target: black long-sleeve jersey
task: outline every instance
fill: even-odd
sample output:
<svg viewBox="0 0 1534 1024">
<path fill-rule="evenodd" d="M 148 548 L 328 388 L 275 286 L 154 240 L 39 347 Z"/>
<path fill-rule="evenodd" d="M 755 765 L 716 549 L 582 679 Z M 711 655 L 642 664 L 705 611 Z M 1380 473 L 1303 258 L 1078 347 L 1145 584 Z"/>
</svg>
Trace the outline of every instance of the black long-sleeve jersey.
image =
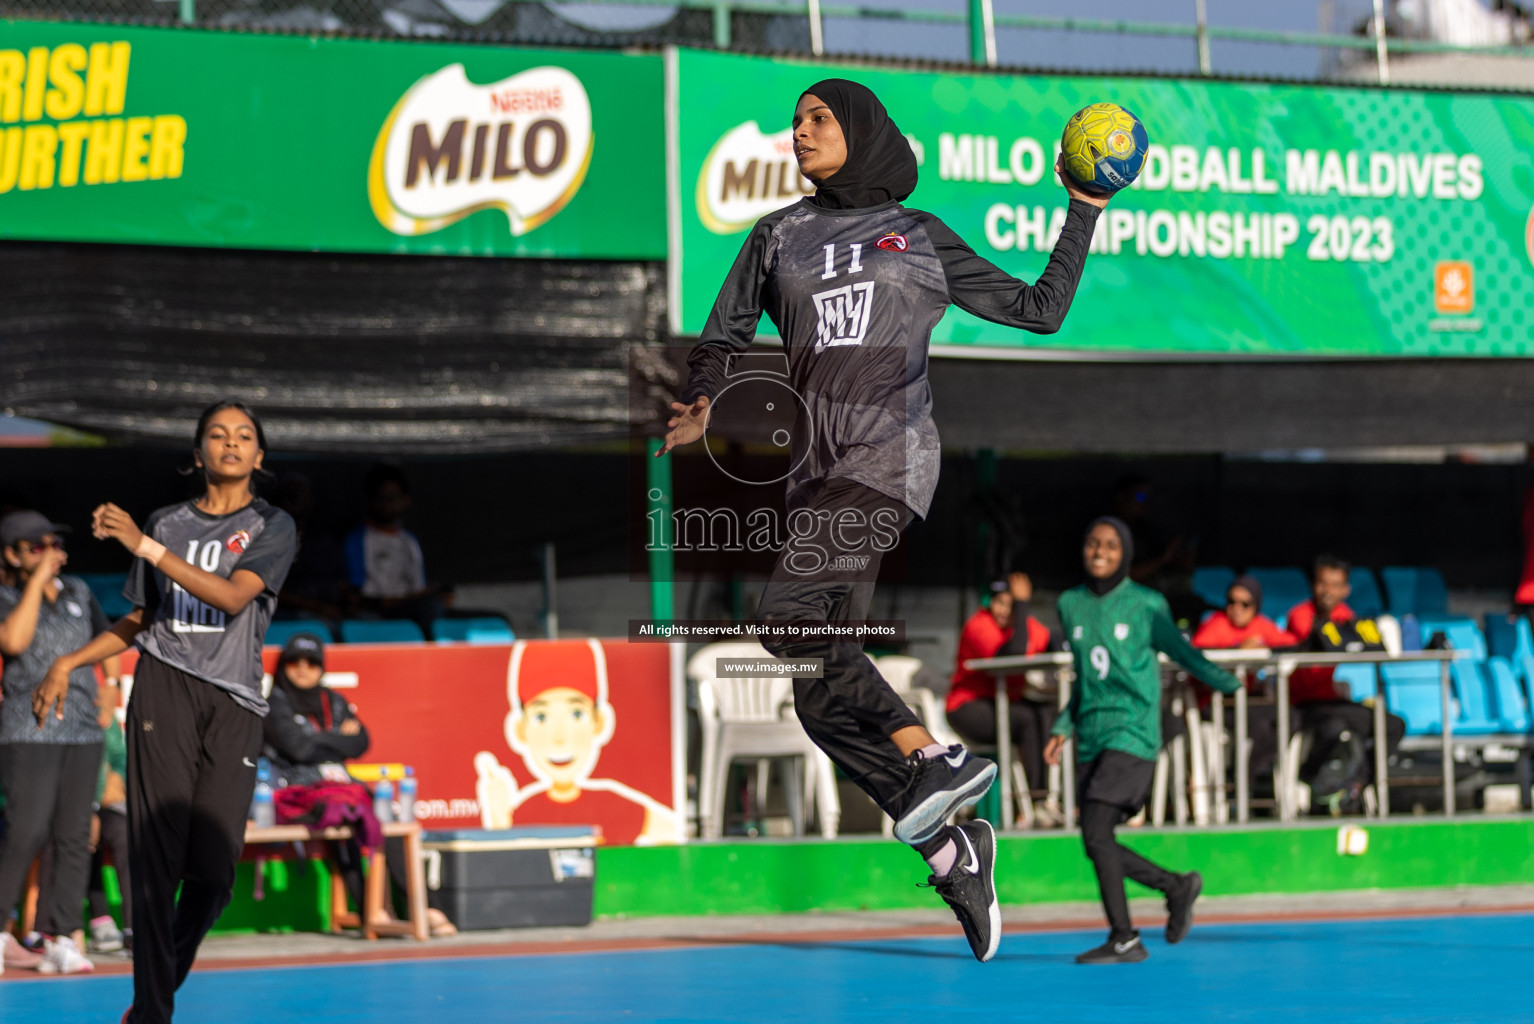
<svg viewBox="0 0 1534 1024">
<path fill-rule="evenodd" d="M 729 357 L 752 344 L 762 312 L 774 322 L 787 350 L 791 386 L 805 404 L 808 430 L 796 426 L 790 447 L 794 469 L 788 479 L 788 508 L 799 508 L 823 480 L 841 475 L 903 502 L 921 517 L 927 514 L 937 482 L 941 454 L 926 366 L 931 333 L 949 304 L 996 323 L 1046 334 L 1058 330 L 1075 295 L 1100 209 L 1072 199 L 1060 237 L 1044 272 L 1033 286 L 1016 279 L 978 255 L 935 215 L 891 203 L 865 209 L 827 210 L 802 201 L 760 219 L 744 243 L 689 360 L 690 376 L 681 400 L 717 396 L 726 383 Z"/>
</svg>

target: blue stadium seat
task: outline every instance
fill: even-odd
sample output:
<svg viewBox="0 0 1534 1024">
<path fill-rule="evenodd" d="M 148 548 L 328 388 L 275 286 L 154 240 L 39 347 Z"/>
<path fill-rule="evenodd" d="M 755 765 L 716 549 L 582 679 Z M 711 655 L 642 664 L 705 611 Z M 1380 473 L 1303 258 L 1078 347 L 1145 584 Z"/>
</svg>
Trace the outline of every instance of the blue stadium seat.
<svg viewBox="0 0 1534 1024">
<path fill-rule="evenodd" d="M 1387 593 L 1389 611 L 1394 614 L 1447 615 L 1447 589 L 1442 576 L 1436 569 L 1428 567 L 1397 567 L 1382 568 L 1381 574 Z"/>
<path fill-rule="evenodd" d="M 515 638 L 510 625 L 503 619 L 495 617 L 435 619 L 432 623 L 432 636 L 437 641 L 458 641 L 491 644 L 512 642 Z"/>
<path fill-rule="evenodd" d="M 1360 701 L 1375 697 L 1378 691 L 1378 680 L 1376 666 L 1369 664 L 1354 663 L 1337 665 L 1334 670 L 1334 681 L 1348 684 L 1349 697 L 1354 701 Z"/>
<path fill-rule="evenodd" d="M 1380 589 L 1372 571 L 1364 567 L 1355 567 L 1350 570 L 1349 579 L 1351 593 L 1346 602 L 1359 618 L 1375 618 L 1384 612 L 1385 608 Z"/>
<path fill-rule="evenodd" d="M 1515 638 L 1515 644 L 1512 659 L 1515 666 L 1524 658 L 1534 660 L 1534 631 L 1528 617 L 1520 616 L 1514 624 Z"/>
<path fill-rule="evenodd" d="M 1487 612 L 1484 616 L 1483 625 L 1489 653 L 1493 656 L 1512 659 L 1516 653 L 1517 643 L 1517 631 L 1515 625 L 1505 613 Z"/>
<path fill-rule="evenodd" d="M 115 621 L 132 610 L 132 605 L 121 595 L 127 579 L 127 573 L 80 573 L 75 575 L 87 584 L 107 617 Z"/>
<path fill-rule="evenodd" d="M 1435 634 L 1442 633 L 1455 651 L 1469 651 L 1476 660 L 1484 660 L 1488 655 L 1487 644 L 1480 628 L 1473 619 L 1468 618 L 1422 615 L 1419 620 L 1421 636 L 1425 645 Z"/>
<path fill-rule="evenodd" d="M 271 623 L 267 631 L 265 642 L 267 646 L 284 646 L 292 636 L 301 633 L 313 633 L 327 643 L 333 642 L 334 638 L 331 629 L 323 620 L 276 620 Z"/>
<path fill-rule="evenodd" d="M 1286 615 L 1291 608 L 1311 597 L 1310 579 L 1301 570 L 1291 567 L 1253 568 L 1247 572 L 1256 578 L 1264 592 L 1261 613 L 1275 620 Z"/>
<path fill-rule="evenodd" d="M 1454 723 L 1454 733 L 1461 735 L 1487 735 L 1504 731 L 1502 724 L 1493 713 L 1490 672 L 1485 666 L 1485 661 L 1466 660 L 1455 661 L 1451 667 L 1455 692 L 1459 707 L 1459 713 Z"/>
<path fill-rule="evenodd" d="M 343 643 L 395 643 L 424 642 L 425 637 L 418 625 L 412 620 L 344 620 L 340 627 L 340 638 Z"/>
<path fill-rule="evenodd" d="M 1406 723 L 1408 735 L 1439 735 L 1442 728 L 1440 669 L 1436 662 L 1382 663 L 1380 671 L 1389 710 L 1403 718 Z"/>
<path fill-rule="evenodd" d="M 1530 732 L 1531 724 L 1530 705 L 1527 692 L 1519 681 L 1511 663 L 1506 658 L 1494 656 L 1486 661 L 1496 702 L 1496 712 L 1504 732 L 1519 734 Z"/>
<path fill-rule="evenodd" d="M 1191 585 L 1194 593 L 1208 604 L 1218 609 L 1223 609 L 1225 604 L 1225 596 L 1230 584 L 1236 576 L 1232 568 L 1220 566 L 1195 567 Z"/>
</svg>

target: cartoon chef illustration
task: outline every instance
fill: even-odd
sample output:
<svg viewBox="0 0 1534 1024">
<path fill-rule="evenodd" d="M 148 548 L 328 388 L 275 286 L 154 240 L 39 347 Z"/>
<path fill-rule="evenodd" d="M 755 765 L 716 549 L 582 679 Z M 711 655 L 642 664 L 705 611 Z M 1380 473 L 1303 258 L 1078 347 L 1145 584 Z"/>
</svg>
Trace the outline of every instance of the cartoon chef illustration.
<svg viewBox="0 0 1534 1024">
<path fill-rule="evenodd" d="M 504 725 L 507 744 L 519 755 L 536 780 L 518 789 L 510 772 L 485 750 L 474 756 L 482 826 L 491 830 L 525 825 L 596 824 L 609 844 L 643 844 L 678 842 L 681 832 L 674 810 L 616 779 L 592 777 L 603 747 L 613 736 L 618 722 L 609 698 L 606 658 L 597 639 L 515 642 L 508 671 L 509 712 Z"/>
</svg>

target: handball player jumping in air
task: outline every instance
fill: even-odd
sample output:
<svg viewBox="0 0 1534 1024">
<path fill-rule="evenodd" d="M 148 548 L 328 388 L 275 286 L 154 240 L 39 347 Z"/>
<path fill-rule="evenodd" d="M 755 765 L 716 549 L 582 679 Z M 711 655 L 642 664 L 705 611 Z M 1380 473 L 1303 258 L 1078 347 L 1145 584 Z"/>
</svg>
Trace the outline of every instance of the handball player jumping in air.
<svg viewBox="0 0 1534 1024">
<path fill-rule="evenodd" d="M 761 599 L 758 616 L 766 623 L 862 623 L 868 615 L 880 557 L 914 518 L 926 516 L 936 487 L 941 455 L 927 373 L 929 335 L 950 303 L 997 324 L 1043 333 L 1058 331 L 1078 286 L 1097 217 L 1108 198 L 1087 194 L 1062 174 L 1071 199 L 1059 241 L 1036 285 L 1019 281 L 979 256 L 936 216 L 900 205 L 917 186 L 917 162 L 910 145 L 873 92 L 856 82 L 828 78 L 802 93 L 793 116 L 793 147 L 801 172 L 818 186 L 815 194 L 759 220 L 744 243 L 689 360 L 690 375 L 660 454 L 704 437 L 712 403 L 725 385 L 730 357 L 750 347 L 762 312 L 768 314 L 785 343 L 792 387 L 804 404 L 792 436 L 787 501 L 790 530 L 809 544 L 785 546 Z M 983 819 L 956 828 L 945 824 L 956 811 L 979 800 L 996 776 L 994 763 L 937 742 L 862 653 L 861 643 L 766 637 L 766 649 L 785 660 L 823 659 L 823 678 L 795 678 L 795 709 L 810 738 L 895 820 L 895 837 L 917 849 L 931 867 L 930 883 L 954 910 L 979 961 L 993 957 L 1001 924 L 993 883 L 995 838 Z M 796 558 L 815 545 L 825 552 L 868 557 Z"/>
</svg>

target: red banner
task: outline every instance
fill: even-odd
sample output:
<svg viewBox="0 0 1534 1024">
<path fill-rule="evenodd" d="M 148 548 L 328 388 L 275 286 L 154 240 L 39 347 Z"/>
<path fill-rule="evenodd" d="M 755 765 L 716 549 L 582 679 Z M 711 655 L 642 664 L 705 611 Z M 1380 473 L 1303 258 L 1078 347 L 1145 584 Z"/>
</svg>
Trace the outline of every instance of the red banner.
<svg viewBox="0 0 1534 1024">
<path fill-rule="evenodd" d="M 682 694 L 671 645 L 578 639 L 495 645 L 441 643 L 389 645 L 330 645 L 326 651 L 326 683 L 346 696 L 369 731 L 372 745 L 362 760 L 412 765 L 419 783 L 415 814 L 430 829 L 500 828 L 546 824 L 598 825 L 608 844 L 676 842 L 684 836 Z M 266 669 L 275 669 L 278 648 L 266 648 Z"/>
</svg>

